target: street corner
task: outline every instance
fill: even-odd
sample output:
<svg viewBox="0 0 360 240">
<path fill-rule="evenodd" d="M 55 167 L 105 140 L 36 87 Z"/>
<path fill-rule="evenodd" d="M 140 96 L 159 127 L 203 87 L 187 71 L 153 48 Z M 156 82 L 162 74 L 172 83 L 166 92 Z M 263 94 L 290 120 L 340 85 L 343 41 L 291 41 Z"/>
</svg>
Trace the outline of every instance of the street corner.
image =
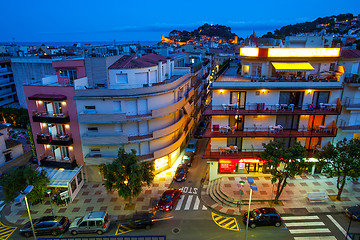
<svg viewBox="0 0 360 240">
<path fill-rule="evenodd" d="M 0 240 L 5 240 L 9 238 L 17 228 L 18 227 L 7 226 L 0 222 Z"/>
<path fill-rule="evenodd" d="M 235 217 L 233 217 L 223 216 L 212 212 L 212 218 L 215 223 L 220 227 L 229 230 L 236 231 L 240 231 L 240 229 L 237 221 Z"/>
</svg>

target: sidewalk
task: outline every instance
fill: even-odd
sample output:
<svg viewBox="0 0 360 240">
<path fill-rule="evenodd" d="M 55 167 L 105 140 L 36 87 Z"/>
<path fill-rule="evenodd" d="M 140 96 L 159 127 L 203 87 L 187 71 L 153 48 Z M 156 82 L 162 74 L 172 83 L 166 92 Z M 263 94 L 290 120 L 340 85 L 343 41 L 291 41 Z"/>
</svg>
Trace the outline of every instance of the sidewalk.
<svg viewBox="0 0 360 240">
<path fill-rule="evenodd" d="M 280 205 L 274 206 L 280 214 L 304 215 L 318 213 L 326 213 L 343 212 L 348 207 L 360 203 L 360 183 L 356 181 L 347 181 L 341 196 L 342 201 L 333 201 L 337 195 L 336 178 L 330 178 L 320 175 L 307 175 L 305 176 L 298 176 L 293 179 L 289 179 L 280 197 Z M 247 211 L 250 189 L 245 177 L 224 177 L 211 182 L 205 182 L 202 191 L 202 198 L 208 207 L 221 213 L 232 215 L 239 215 L 239 206 L 234 205 L 230 207 L 231 203 L 238 203 L 240 196 L 240 186 L 239 181 L 242 180 L 246 182 L 243 186 L 242 207 L 242 214 Z M 274 199 L 276 191 L 276 184 L 273 195 L 271 194 L 273 187 L 270 176 L 254 176 L 253 178 L 258 188 L 258 191 L 254 191 L 252 195 L 251 209 L 262 207 L 267 207 L 271 206 L 270 198 Z M 310 202 L 307 198 L 307 192 L 324 192 L 328 197 L 327 201 L 315 202 Z"/>
</svg>

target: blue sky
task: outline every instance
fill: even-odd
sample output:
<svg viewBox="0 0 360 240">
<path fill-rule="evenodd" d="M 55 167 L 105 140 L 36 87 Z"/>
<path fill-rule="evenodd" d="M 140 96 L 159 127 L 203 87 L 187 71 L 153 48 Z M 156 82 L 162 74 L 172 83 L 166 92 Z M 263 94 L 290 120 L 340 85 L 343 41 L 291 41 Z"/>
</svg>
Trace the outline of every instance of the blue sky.
<svg viewBox="0 0 360 240">
<path fill-rule="evenodd" d="M 84 0 L 39 1 L 41 0 L 26 1 L 13 0 L 1 2 L 2 13 L 0 15 L 0 42 L 7 42 L 11 41 L 24 42 L 99 41 L 125 41 L 160 40 L 161 34 L 167 35 L 172 29 L 183 30 L 193 30 L 204 23 L 228 25 L 237 34 L 241 37 L 248 37 L 254 29 L 258 37 L 268 32 L 285 25 L 314 20 L 318 17 L 322 17 L 344 13 L 358 14 L 360 3 L 356 0 L 337 1 L 333 0 L 323 1 L 311 0 L 293 1 L 289 0 L 283 1 L 266 1 L 262 0 L 252 1 L 231 0 L 223 1 L 196 1 L 192 0 L 174 1 L 153 1 L 143 0 L 127 1 L 123 0 L 111 1 L 106 0 L 100 1 Z"/>
</svg>

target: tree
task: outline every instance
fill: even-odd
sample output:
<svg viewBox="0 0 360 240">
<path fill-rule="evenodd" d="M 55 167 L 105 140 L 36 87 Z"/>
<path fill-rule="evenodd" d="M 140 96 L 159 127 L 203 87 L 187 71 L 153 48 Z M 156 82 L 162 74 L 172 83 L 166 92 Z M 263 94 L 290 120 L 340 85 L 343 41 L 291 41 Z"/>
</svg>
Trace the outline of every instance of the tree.
<svg viewBox="0 0 360 240">
<path fill-rule="evenodd" d="M 348 179 L 356 180 L 360 175 L 360 139 L 353 139 L 348 141 L 347 139 L 340 140 L 342 141 L 337 142 L 335 146 L 331 144 L 327 145 L 323 150 L 317 153 L 317 156 L 324 164 L 323 172 L 327 173 L 331 177 L 337 177 L 337 187 L 338 191 L 336 199 L 339 200 L 341 199 L 341 195 L 344 188 Z"/>
<path fill-rule="evenodd" d="M 271 141 L 267 144 L 263 143 L 264 151 L 259 153 L 259 157 L 263 159 L 268 161 L 268 165 L 270 166 L 271 170 L 270 170 L 272 177 L 271 181 L 273 184 L 277 182 L 277 188 L 274 203 L 277 204 L 280 196 L 284 188 L 287 184 L 287 179 L 297 175 L 301 174 L 305 166 L 304 158 L 306 157 L 306 149 L 298 142 L 294 143 L 290 148 L 284 148 L 284 143 L 277 141 Z"/>
<path fill-rule="evenodd" d="M 130 153 L 126 153 L 123 148 L 119 148 L 117 157 L 112 163 L 106 164 L 101 164 L 100 169 L 105 179 L 104 185 L 106 190 L 109 192 L 117 191 L 119 196 L 124 198 L 125 200 L 129 200 L 129 205 L 131 205 L 132 198 L 136 197 L 141 193 L 142 189 L 142 184 L 145 183 L 150 186 L 154 178 L 154 166 L 153 162 L 141 162 L 137 159 L 136 152 L 133 148 Z"/>
<path fill-rule="evenodd" d="M 5 198 L 5 202 L 9 203 L 14 201 L 14 200 L 19 194 L 22 191 L 29 185 L 33 185 L 34 189 L 27 196 L 28 200 L 33 203 L 39 201 L 45 197 L 46 193 L 47 186 L 50 181 L 46 175 L 46 171 L 39 171 L 30 167 L 31 166 L 23 167 L 12 169 L 2 176 L 0 180 L 0 186 L 2 186 L 3 191 Z"/>
<path fill-rule="evenodd" d="M 13 127 L 18 128 L 26 128 L 27 123 L 29 123 L 28 111 L 27 110 L 22 108 L 18 109 L 19 108 L 12 108 L 7 107 L 3 108 L 0 108 L 0 115 L 2 119 L 2 121 L 7 123 L 11 123 Z"/>
</svg>

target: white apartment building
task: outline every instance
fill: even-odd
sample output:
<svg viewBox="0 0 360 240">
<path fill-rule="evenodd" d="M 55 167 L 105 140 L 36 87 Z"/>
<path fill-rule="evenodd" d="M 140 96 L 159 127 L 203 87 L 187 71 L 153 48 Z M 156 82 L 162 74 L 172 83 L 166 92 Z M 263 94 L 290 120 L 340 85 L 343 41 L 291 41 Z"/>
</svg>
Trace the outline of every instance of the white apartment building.
<svg viewBox="0 0 360 240">
<path fill-rule="evenodd" d="M 309 158 L 314 153 L 333 140 L 337 133 L 337 119 L 341 112 L 342 107 L 341 100 L 343 88 L 342 77 L 343 72 L 339 70 L 338 64 L 340 49 L 329 48 L 240 48 L 241 65 L 241 76 L 236 73 L 236 67 L 231 67 L 220 77 L 212 83 L 212 103 L 206 110 L 204 114 L 210 116 L 212 120 L 204 136 L 210 139 L 207 148 L 203 157 L 210 163 L 210 180 L 225 176 L 232 176 L 239 174 L 265 173 L 269 170 L 265 161 L 256 157 L 256 153 L 263 150 L 262 144 L 275 139 L 283 141 L 286 147 L 291 146 L 295 141 L 300 142 L 308 151 Z"/>
<path fill-rule="evenodd" d="M 116 158 L 119 147 L 123 147 L 128 152 L 135 148 L 139 159 L 146 161 L 155 161 L 155 172 L 161 171 L 172 165 L 179 155 L 181 147 L 186 144 L 194 127 L 195 122 L 193 118 L 195 93 L 200 85 L 196 83 L 203 80 L 191 77 L 190 68 L 182 67 L 176 68 L 172 59 L 157 55 L 151 54 L 140 57 L 133 55 L 125 55 L 118 60 L 108 68 L 108 84 L 106 89 L 99 89 L 88 87 L 82 90 L 75 90 L 75 97 L 79 121 L 82 148 L 87 174 L 89 181 L 102 181 L 98 166 L 103 163 L 110 163 Z"/>
</svg>

